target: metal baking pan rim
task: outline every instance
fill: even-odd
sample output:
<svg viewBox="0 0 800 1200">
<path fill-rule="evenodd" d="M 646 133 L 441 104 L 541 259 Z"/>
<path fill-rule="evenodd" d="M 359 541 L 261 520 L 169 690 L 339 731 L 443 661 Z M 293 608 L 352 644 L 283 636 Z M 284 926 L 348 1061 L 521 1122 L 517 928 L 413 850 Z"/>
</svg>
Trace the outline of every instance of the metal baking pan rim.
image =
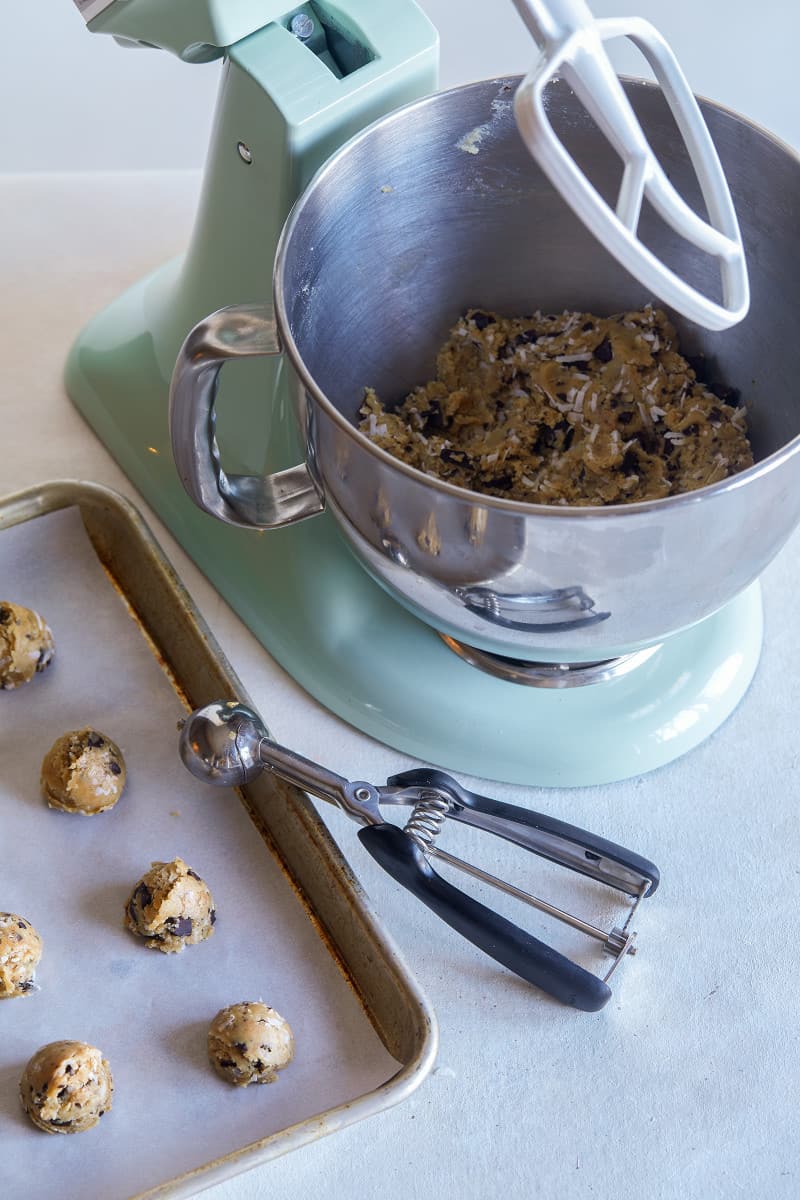
<svg viewBox="0 0 800 1200">
<path fill-rule="evenodd" d="M 332 884 L 340 892 L 356 931 L 352 935 L 369 948 L 363 960 L 375 977 L 392 981 L 398 1011 L 380 1013 L 369 1005 L 369 996 L 376 1000 L 375 982 L 360 976 L 352 958 L 309 899 L 307 891 L 293 874 L 292 864 L 276 845 L 291 881 L 302 896 L 310 916 L 321 925 L 332 953 L 359 997 L 366 1014 L 387 1050 L 403 1065 L 383 1084 L 352 1100 L 312 1116 L 135 1195 L 128 1200 L 181 1200 L 404 1101 L 416 1090 L 434 1067 L 438 1046 L 438 1025 L 433 1009 L 330 834 L 305 795 L 286 783 L 278 788 L 281 801 Z M 101 484 L 83 480 L 62 479 L 43 482 L 0 498 L 0 531 L 61 509 L 77 507 L 96 553 L 132 609 L 179 692 L 191 707 L 216 699 L 222 687 L 247 704 L 249 697 L 137 507 L 121 493 Z M 153 613 L 122 584 L 109 528 L 130 538 L 137 564 L 136 585 L 167 599 L 180 616 L 180 633 L 191 644 L 190 679 L 185 678 L 174 649 L 154 625 Z M 265 776 L 241 791 L 246 801 L 258 809 L 258 795 L 270 781 Z M 207 695 L 197 680 L 206 669 L 215 679 Z M 261 820 L 270 823 L 259 808 Z"/>
</svg>

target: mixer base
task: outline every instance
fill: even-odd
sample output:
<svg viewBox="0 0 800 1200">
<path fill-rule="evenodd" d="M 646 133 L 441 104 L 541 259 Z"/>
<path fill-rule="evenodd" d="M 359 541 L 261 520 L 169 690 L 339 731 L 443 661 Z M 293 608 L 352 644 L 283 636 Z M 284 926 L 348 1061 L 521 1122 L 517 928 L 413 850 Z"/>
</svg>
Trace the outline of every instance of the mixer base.
<svg viewBox="0 0 800 1200">
<path fill-rule="evenodd" d="M 71 353 L 65 377 L 72 400 L 170 531 L 281 666 L 319 702 L 358 729 L 399 750 L 445 768 L 506 782 L 544 786 L 578 786 L 615 781 L 660 767 L 694 748 L 714 731 L 735 708 L 752 679 L 761 650 L 762 618 L 759 584 L 755 584 L 712 617 L 673 636 L 633 670 L 590 686 L 562 688 L 527 687 L 488 675 L 455 655 L 432 629 L 405 610 L 369 578 L 350 553 L 329 514 L 263 535 L 223 524 L 200 512 L 185 495 L 172 463 L 167 426 L 169 358 L 158 357 L 142 323 L 168 296 L 177 266 L 170 265 L 128 291 L 90 323 Z M 288 461 L 299 461 L 288 446 L 282 447 Z"/>
</svg>

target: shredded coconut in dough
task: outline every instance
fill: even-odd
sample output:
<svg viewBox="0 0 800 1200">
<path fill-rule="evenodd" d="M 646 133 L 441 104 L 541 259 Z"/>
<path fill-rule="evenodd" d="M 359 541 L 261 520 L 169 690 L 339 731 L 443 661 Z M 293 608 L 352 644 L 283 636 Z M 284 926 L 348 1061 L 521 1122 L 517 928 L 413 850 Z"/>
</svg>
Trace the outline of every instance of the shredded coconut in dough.
<svg viewBox="0 0 800 1200">
<path fill-rule="evenodd" d="M 605 318 L 574 312 L 512 319 L 473 309 L 455 325 L 437 357 L 437 379 L 415 389 L 396 409 L 386 409 L 373 389 L 366 388 L 359 429 L 379 446 L 419 470 L 479 493 L 535 503 L 570 505 L 607 505 L 655 499 L 703 487 L 741 471 L 753 463 L 743 407 L 734 391 L 700 382 L 692 365 L 679 354 L 675 329 L 661 310 L 650 307 Z"/>
</svg>

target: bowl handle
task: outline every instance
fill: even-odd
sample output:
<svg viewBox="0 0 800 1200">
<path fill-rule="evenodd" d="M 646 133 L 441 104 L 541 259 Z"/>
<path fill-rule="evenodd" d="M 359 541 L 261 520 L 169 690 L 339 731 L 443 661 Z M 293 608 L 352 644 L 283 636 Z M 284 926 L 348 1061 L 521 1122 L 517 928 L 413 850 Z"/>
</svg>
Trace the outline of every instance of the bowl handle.
<svg viewBox="0 0 800 1200">
<path fill-rule="evenodd" d="M 173 456 L 181 482 L 192 500 L 203 510 L 225 522 L 241 527 L 278 528 L 315 515 L 324 509 L 325 503 L 305 463 L 263 477 L 227 474 L 222 468 L 215 432 L 216 421 L 215 402 L 221 368 L 229 360 L 282 354 L 273 312 L 268 305 L 234 305 L 219 310 L 193 327 L 180 350 L 171 381 L 169 422 Z"/>
</svg>

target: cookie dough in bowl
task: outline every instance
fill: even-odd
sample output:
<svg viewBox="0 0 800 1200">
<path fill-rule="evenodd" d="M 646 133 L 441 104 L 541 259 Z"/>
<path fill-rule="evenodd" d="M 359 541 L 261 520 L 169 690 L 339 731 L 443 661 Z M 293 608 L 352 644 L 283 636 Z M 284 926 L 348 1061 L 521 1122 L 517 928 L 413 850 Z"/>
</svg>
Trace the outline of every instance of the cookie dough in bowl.
<svg viewBox="0 0 800 1200">
<path fill-rule="evenodd" d="M 186 945 L 200 942 L 211 936 L 216 919 L 213 898 L 207 885 L 180 857 L 166 863 L 156 862 L 135 886 L 125 910 L 125 924 L 131 932 L 145 939 L 146 946 L 168 953 L 180 952 Z"/>
<path fill-rule="evenodd" d="M 45 670 L 52 660 L 55 648 L 52 632 L 44 620 L 37 612 L 7 601 L 0 601 L 0 690 L 10 690 L 33 679 L 35 675 Z"/>
<path fill-rule="evenodd" d="M 291 1026 L 280 1014 L 262 1002 L 240 1002 L 220 1010 L 211 1023 L 208 1035 L 208 1051 L 211 1064 L 221 1077 L 235 1086 L 245 1087 L 252 1083 L 273 1083 L 277 1078 L 278 1072 L 288 1066 L 294 1055 L 294 1040 Z"/>
<path fill-rule="evenodd" d="M 753 465 L 745 409 L 736 390 L 702 384 L 693 365 L 679 351 L 677 332 L 663 311 L 650 306 L 604 318 L 585 311 L 511 318 L 473 309 L 456 323 L 437 358 L 435 379 L 417 388 L 395 409 L 385 409 L 375 392 L 367 388 L 360 429 L 383 449 L 424 472 L 471 491 L 517 501 L 558 505 L 605 505 L 647 501 L 692 491 L 727 478 Z"/>
<path fill-rule="evenodd" d="M 123 792 L 126 781 L 126 768 L 120 748 L 104 734 L 90 728 L 66 733 L 58 738 L 44 757 L 41 768 L 41 786 L 44 797 L 51 808 L 87 815 L 94 815 L 108 810 L 116 804 Z"/>
<path fill-rule="evenodd" d="M 61 1040 L 44 1045 L 35 1053 L 26 1066 L 20 1081 L 20 1099 L 24 1110 L 37 1127 L 49 1133 L 73 1134 L 91 1129 L 112 1106 L 113 1080 L 109 1064 L 97 1048 L 79 1041 Z"/>
<path fill-rule="evenodd" d="M 39 934 L 27 920 L 14 913 L 0 912 L 0 999 L 25 995 L 34 989 L 34 974 L 42 954 L 42 942 Z"/>
</svg>

